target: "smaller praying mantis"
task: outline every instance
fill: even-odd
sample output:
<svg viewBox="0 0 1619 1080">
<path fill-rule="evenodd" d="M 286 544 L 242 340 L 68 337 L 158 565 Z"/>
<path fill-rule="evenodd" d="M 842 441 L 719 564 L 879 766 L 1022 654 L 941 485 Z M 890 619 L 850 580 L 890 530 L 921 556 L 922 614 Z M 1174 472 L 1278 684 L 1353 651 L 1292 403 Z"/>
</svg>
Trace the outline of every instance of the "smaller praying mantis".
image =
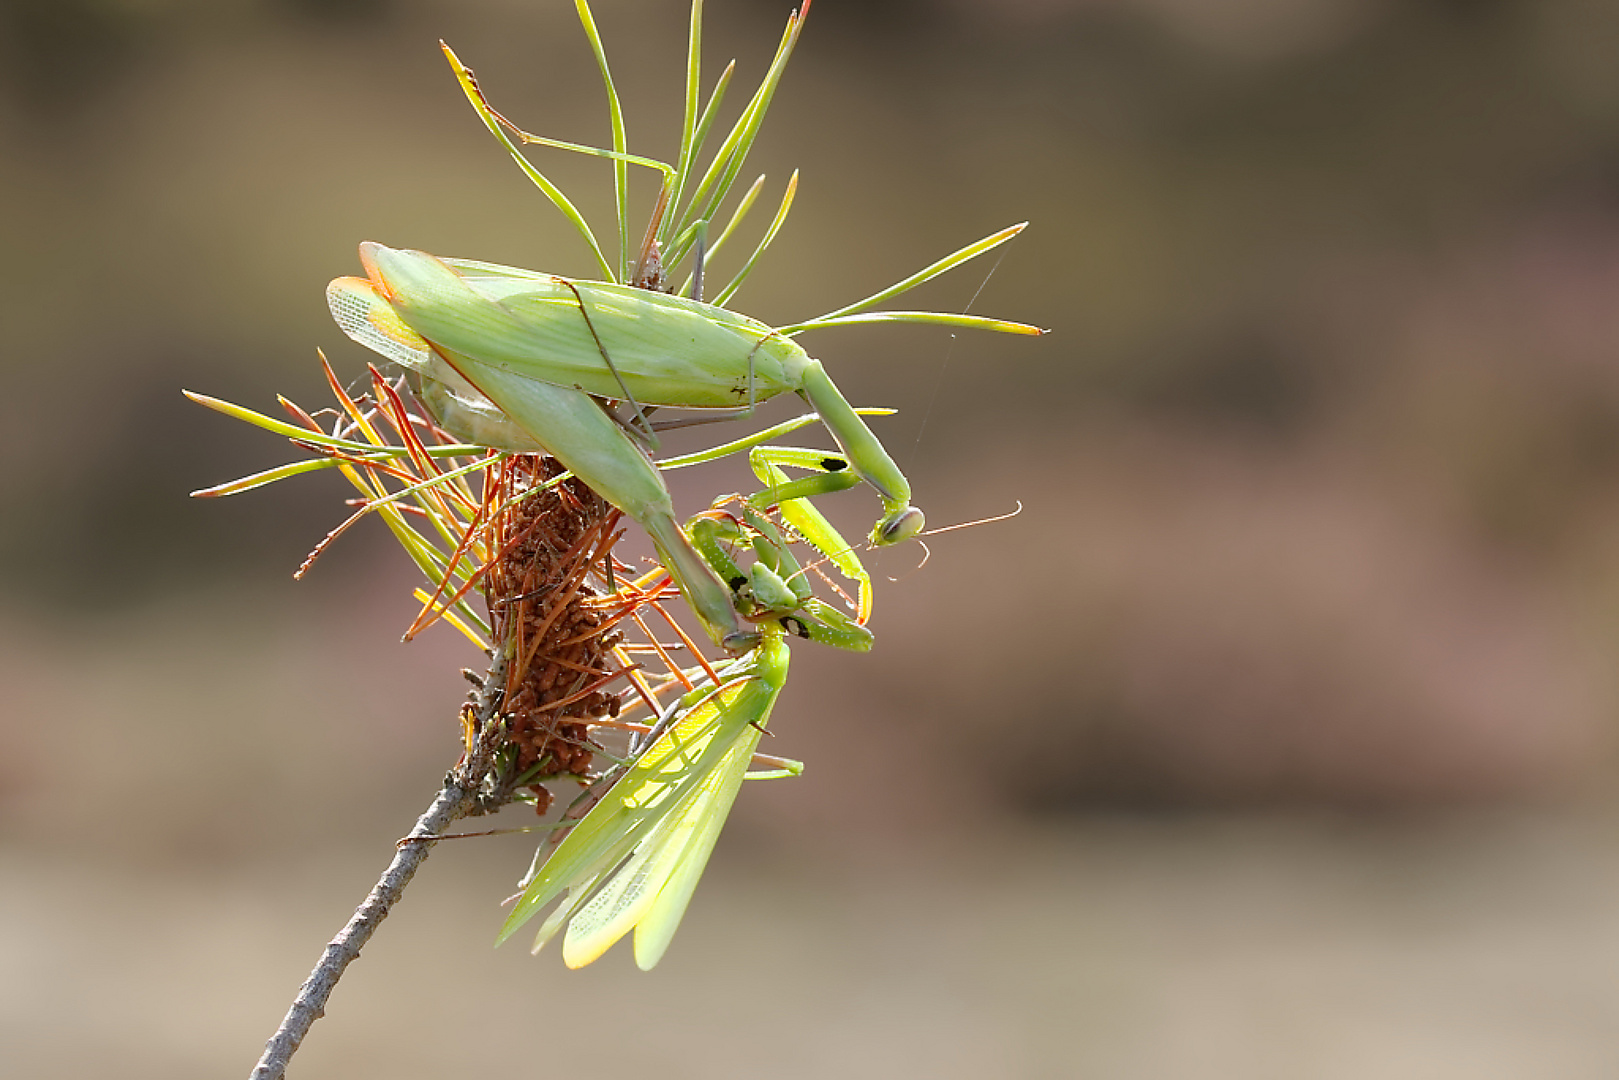
<svg viewBox="0 0 1619 1080">
<path fill-rule="evenodd" d="M 784 630 L 766 627 L 759 648 L 721 672 L 721 686 L 693 692 L 679 703 L 678 717 L 556 847 L 527 885 L 496 941 L 504 941 L 560 895 L 563 901 L 541 926 L 533 947 L 536 952 L 566 924 L 562 957 L 571 969 L 589 964 L 634 928 L 637 966 L 648 971 L 660 960 L 675 932 L 732 805 L 787 674 L 788 656 Z M 763 776 L 794 775 L 792 767 Z"/>
<path fill-rule="evenodd" d="M 744 778 L 772 778 L 800 773 L 796 764 L 759 774 L 747 770 L 787 675 L 789 634 L 856 651 L 869 650 L 872 636 L 863 626 L 811 596 L 802 572 L 765 510 L 774 505 L 811 546 L 862 581 L 861 607 L 869 610 L 868 578 L 851 551 L 804 495 L 823 486 L 819 475 L 791 483 L 772 461 L 811 452 L 761 446 L 749 455 L 756 471 L 773 486 L 745 501 L 741 519 L 717 511 L 700 515 L 690 527 L 704 556 L 735 586 L 736 605 L 760 625 L 761 645 L 719 672 L 719 684 L 687 693 L 667 715 L 667 725 L 530 875 L 497 940 L 504 941 L 560 896 L 562 900 L 538 930 L 533 949 L 536 953 L 564 927 L 563 959 L 571 969 L 592 963 L 632 929 L 636 964 L 645 971 L 658 964 L 677 929 Z M 725 543 L 750 545 L 757 561 L 743 573 Z"/>
</svg>

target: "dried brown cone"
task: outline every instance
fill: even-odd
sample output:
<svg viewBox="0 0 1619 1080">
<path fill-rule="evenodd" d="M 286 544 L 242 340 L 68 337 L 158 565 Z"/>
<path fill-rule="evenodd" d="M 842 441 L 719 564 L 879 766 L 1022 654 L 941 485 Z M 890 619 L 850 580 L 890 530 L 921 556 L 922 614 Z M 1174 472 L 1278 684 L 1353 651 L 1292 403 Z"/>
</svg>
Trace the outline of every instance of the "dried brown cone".
<svg viewBox="0 0 1619 1080">
<path fill-rule="evenodd" d="M 446 617 L 478 641 L 480 636 L 453 618 L 453 610 L 473 588 L 482 590 L 489 613 L 491 664 L 461 714 L 466 755 L 452 772 L 475 796 L 471 814 L 493 813 L 526 787 L 543 815 L 553 800 L 543 781 L 568 778 L 594 782 L 591 725 L 645 730 L 617 722 L 622 697 L 632 686 L 636 703 L 658 712 L 657 696 L 665 686 L 692 687 L 664 646 L 652 638 L 640 612 L 646 606 L 662 615 L 700 666 L 708 664 L 658 604 L 676 590 L 654 572 L 637 578 L 611 555 L 622 514 L 576 478 L 560 479 L 564 468 L 550 456 L 479 453 L 457 457 L 435 456 L 430 447 L 456 447 L 457 440 L 407 405 L 399 388 L 371 369 L 371 395 L 351 396 L 327 365 L 326 375 L 341 408 L 332 436 L 408 453 L 384 457 L 318 441 L 306 447 L 340 462 L 361 493 L 356 511 L 317 545 L 305 568 L 352 524 L 378 508 L 397 516 L 390 526 L 406 537 L 424 521 L 431 524 L 412 553 L 449 537 L 455 543 L 444 565 L 424 566 L 438 587 L 417 592 L 426 604 L 405 635 L 406 641 Z M 630 673 L 643 666 L 628 660 L 630 651 L 656 651 L 669 670 L 660 687 Z M 626 647 L 618 623 L 634 623 L 649 642 Z M 314 417 L 285 401 L 296 422 L 325 437 Z M 224 494 L 264 482 L 255 475 L 202 493 Z"/>
<path fill-rule="evenodd" d="M 515 752 L 505 769 L 510 779 L 534 772 L 537 777 L 589 777 L 593 753 L 586 731 L 593 721 L 618 714 L 619 694 L 610 687 L 625 674 L 612 653 L 623 637 L 589 579 L 593 571 L 606 573 L 621 513 L 575 478 L 547 486 L 563 469 L 554 459 L 533 454 L 504 458 L 496 481 L 499 512 L 492 529 L 493 558 L 482 581 L 496 643 L 510 643 L 504 714 L 506 739 Z M 550 792 L 538 782 L 527 785 L 543 814 L 552 802 Z"/>
</svg>

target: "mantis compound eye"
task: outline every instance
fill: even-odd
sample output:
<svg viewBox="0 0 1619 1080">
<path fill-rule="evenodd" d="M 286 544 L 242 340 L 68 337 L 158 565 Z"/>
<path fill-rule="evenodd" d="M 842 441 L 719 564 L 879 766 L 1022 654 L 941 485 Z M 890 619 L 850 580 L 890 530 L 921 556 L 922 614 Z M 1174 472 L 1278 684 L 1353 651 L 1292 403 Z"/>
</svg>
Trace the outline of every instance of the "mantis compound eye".
<svg viewBox="0 0 1619 1080">
<path fill-rule="evenodd" d="M 914 507 L 907 506 L 901 510 L 886 516 L 874 528 L 870 539 L 874 545 L 883 546 L 901 542 L 912 538 L 919 534 L 925 526 L 925 517 L 922 511 Z"/>
</svg>

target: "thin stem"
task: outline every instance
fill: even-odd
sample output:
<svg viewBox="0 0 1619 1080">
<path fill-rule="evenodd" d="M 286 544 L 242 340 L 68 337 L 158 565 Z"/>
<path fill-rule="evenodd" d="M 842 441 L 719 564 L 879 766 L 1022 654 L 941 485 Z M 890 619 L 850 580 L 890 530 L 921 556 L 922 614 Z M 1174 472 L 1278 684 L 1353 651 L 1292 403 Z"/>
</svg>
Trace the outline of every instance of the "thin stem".
<svg viewBox="0 0 1619 1080">
<path fill-rule="evenodd" d="M 250 1080 L 281 1080 L 290 1061 L 314 1022 L 324 1015 L 324 1007 L 339 979 L 398 901 L 436 841 L 450 824 L 479 808 L 477 794 L 492 757 L 495 744 L 493 720 L 503 700 L 506 664 L 503 658 L 492 665 L 480 685 L 477 710 L 479 738 L 461 765 L 448 775 L 441 790 L 397 850 L 385 872 L 345 926 L 327 946 L 250 1075 Z"/>
<path fill-rule="evenodd" d="M 349 963 L 354 960 L 396 902 L 431 849 L 431 842 L 401 844 L 384 874 L 339 934 L 328 944 L 309 978 L 305 981 L 279 1027 L 251 1075 L 251 1080 L 279 1080 L 312 1024 L 324 1014 L 325 1004 Z M 472 794 L 451 781 L 444 787 L 410 833 L 412 837 L 438 835 L 472 805 Z"/>
</svg>

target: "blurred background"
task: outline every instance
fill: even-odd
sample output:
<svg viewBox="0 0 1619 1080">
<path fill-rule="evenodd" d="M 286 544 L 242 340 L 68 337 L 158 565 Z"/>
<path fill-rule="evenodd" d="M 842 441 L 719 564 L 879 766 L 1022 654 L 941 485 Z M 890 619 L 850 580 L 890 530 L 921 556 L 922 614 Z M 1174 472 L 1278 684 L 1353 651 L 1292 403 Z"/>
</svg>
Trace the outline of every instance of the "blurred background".
<svg viewBox="0 0 1619 1080">
<path fill-rule="evenodd" d="M 1595 0 L 818 0 L 752 159 L 773 205 L 792 167 L 803 171 L 793 217 L 735 306 L 778 324 L 830 311 L 1012 221 L 1034 222 L 1018 241 L 916 294 L 917 305 L 1001 315 L 1053 328 L 1042 341 L 901 327 L 829 330 L 806 340 L 854 402 L 902 409 L 878 428 L 935 526 L 1025 508 L 1010 520 L 884 554 L 870 657 L 798 649 L 771 749 L 809 762 L 802 780 L 748 787 L 668 959 L 642 976 L 622 949 L 583 973 L 490 942 L 533 837 L 442 844 L 306 1041 L 293 1075 L 433 1077 L 536 1068 L 601 1076 L 1607 1077 L 1619 1048 L 1619 681 L 1619 6 Z M 340 480 L 310 476 L 221 503 L 185 492 L 293 458 L 290 447 L 182 400 L 181 386 L 271 411 L 278 391 L 313 409 L 327 402 L 314 349 L 357 378 L 367 357 L 328 321 L 324 283 L 357 270 L 360 239 L 590 276 L 587 251 L 476 122 L 436 49 L 442 36 L 477 70 L 494 105 L 531 130 L 593 144 L 610 138 L 595 62 L 565 0 L 3 0 L 0 15 L 0 561 L 0 1050 L 10 1076 L 243 1076 L 328 938 L 363 896 L 457 754 L 458 668 L 479 658 L 448 630 L 402 646 L 414 576 L 379 524 L 351 531 L 296 588 L 290 571 L 345 511 Z M 598 0 L 635 152 L 676 153 L 687 6 L 677 0 Z M 735 55 L 734 111 L 762 73 L 790 7 L 779 0 L 710 0 L 704 85 Z M 602 163 L 544 151 L 535 157 L 608 235 L 611 185 Z M 675 485 L 684 510 L 751 483 L 744 469 L 720 466 Z M 869 527 L 876 503 L 857 492 L 827 502 L 853 531 Z"/>
</svg>

